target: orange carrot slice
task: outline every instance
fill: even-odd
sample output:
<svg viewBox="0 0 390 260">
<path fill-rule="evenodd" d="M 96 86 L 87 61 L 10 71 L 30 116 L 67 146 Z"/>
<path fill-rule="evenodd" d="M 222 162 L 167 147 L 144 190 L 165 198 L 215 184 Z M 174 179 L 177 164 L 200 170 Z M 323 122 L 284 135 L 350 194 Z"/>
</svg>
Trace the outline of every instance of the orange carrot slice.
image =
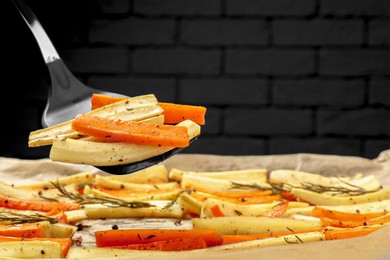
<svg viewBox="0 0 390 260">
<path fill-rule="evenodd" d="M 205 123 L 206 107 L 200 106 L 188 105 L 171 103 L 163 102 L 158 103 L 164 111 L 164 119 L 166 124 L 176 124 L 188 119 L 200 125 L 204 125 Z M 127 98 L 107 96 L 100 94 L 92 94 L 91 103 L 91 110 L 96 109 L 109 104 L 124 100 Z"/>
<path fill-rule="evenodd" d="M 178 104 L 172 103 L 159 102 L 159 104 L 164 111 L 163 112 L 164 116 L 164 120 L 166 124 L 176 124 L 188 119 L 189 119 L 196 123 L 200 125 L 204 125 L 205 124 L 205 120 L 206 108 L 202 106 L 198 106 Z"/>
<path fill-rule="evenodd" d="M 28 201 L 4 196 L 0 194 L 0 207 L 2 207 L 21 210 L 32 210 L 48 212 L 52 210 L 54 209 L 52 208 L 57 208 L 64 211 L 80 209 L 80 205 L 76 203 L 68 202 L 45 201 Z"/>
<path fill-rule="evenodd" d="M 93 110 L 109 104 L 115 103 L 116 102 L 121 101 L 127 99 L 124 97 L 114 97 L 100 94 L 94 93 L 91 98 L 91 109 Z"/>
<path fill-rule="evenodd" d="M 193 237 L 201 237 L 206 241 L 207 246 L 211 246 L 220 245 L 221 242 L 217 230 L 186 230 L 164 229 L 119 229 L 117 230 L 106 230 L 96 231 L 95 233 L 96 247 L 103 247 L 120 246 L 132 244 L 144 244 L 159 241 L 174 239 Z"/>
<path fill-rule="evenodd" d="M 343 228 L 326 228 L 323 230 L 326 240 L 334 240 L 350 238 L 364 236 L 369 234 L 379 229 L 384 226 L 365 226 L 363 227 Z"/>
<path fill-rule="evenodd" d="M 123 249 L 140 250 L 147 250 L 170 251 L 179 251 L 199 249 L 206 248 L 207 245 L 203 237 L 189 237 L 187 238 L 181 238 L 158 241 L 153 242 L 144 244 L 132 244 L 114 247 L 115 248 Z"/>
<path fill-rule="evenodd" d="M 210 207 L 210 211 L 211 211 L 214 217 L 221 217 L 225 216 L 223 212 L 221 210 L 218 205 L 214 205 Z"/>
<path fill-rule="evenodd" d="M 280 203 L 276 205 L 269 210 L 265 212 L 262 216 L 269 217 L 281 217 L 286 211 L 288 209 L 289 201 L 285 200 Z"/>
<path fill-rule="evenodd" d="M 149 123 L 126 121 L 95 116 L 87 115 L 83 114 L 76 117 L 72 122 L 72 128 L 81 133 L 101 138 L 108 141 L 119 142 L 125 142 L 143 145 L 153 145 L 175 147 L 187 147 L 189 144 L 189 139 L 188 132 L 186 127 Z"/>
<path fill-rule="evenodd" d="M 364 221 L 375 218 L 380 217 L 386 214 L 385 212 L 367 213 L 350 213 L 332 210 L 319 207 L 315 207 L 312 212 L 312 215 L 316 217 L 323 218 L 325 218 L 324 217 L 338 220 L 359 221 Z"/>
<path fill-rule="evenodd" d="M 41 225 L 37 222 L 35 223 L 26 223 L 18 224 L 0 225 L 0 236 L 22 237 L 44 237 L 44 231 Z"/>
</svg>

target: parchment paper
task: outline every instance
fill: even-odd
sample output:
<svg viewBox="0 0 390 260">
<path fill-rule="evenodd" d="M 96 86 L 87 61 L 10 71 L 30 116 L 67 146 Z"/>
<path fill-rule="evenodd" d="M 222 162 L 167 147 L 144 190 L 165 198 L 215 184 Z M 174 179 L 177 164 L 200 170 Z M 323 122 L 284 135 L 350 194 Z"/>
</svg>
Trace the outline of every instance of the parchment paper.
<svg viewBox="0 0 390 260">
<path fill-rule="evenodd" d="M 291 169 L 323 174 L 327 176 L 337 175 L 341 176 L 354 175 L 358 173 L 377 175 L 384 188 L 390 189 L 390 149 L 380 153 L 378 157 L 372 160 L 358 157 L 314 154 L 299 154 L 256 156 L 229 156 L 194 154 L 179 154 L 163 162 L 168 169 L 175 168 L 194 171 L 215 171 L 256 168 L 264 168 L 270 171 L 277 169 Z M 204 253 L 195 251 L 185 252 L 164 253 L 159 259 L 201 259 L 206 257 L 210 259 L 313 259 L 319 260 L 324 259 L 355 259 L 390 259 L 390 226 L 364 237 L 333 241 L 325 241 L 246 250 L 222 251 Z M 57 177 L 83 172 L 89 172 L 107 175 L 94 167 L 84 165 L 77 165 L 53 162 L 48 159 L 32 160 L 25 160 L 0 157 L 0 180 L 9 183 L 29 183 L 55 179 Z M 151 259 L 147 256 L 143 257 L 126 257 L 126 259 Z"/>
</svg>

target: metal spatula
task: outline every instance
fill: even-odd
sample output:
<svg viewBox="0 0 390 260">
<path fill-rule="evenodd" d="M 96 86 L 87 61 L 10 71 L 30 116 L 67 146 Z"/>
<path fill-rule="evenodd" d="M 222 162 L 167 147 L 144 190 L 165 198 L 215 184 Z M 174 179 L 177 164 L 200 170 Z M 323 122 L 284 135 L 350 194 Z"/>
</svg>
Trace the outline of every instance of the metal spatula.
<svg viewBox="0 0 390 260">
<path fill-rule="evenodd" d="M 117 93 L 103 91 L 89 87 L 78 80 L 67 67 L 58 54 L 53 44 L 40 23 L 28 5 L 22 0 L 12 0 L 19 12 L 26 22 L 33 34 L 39 46 L 45 62 L 49 70 L 51 79 L 51 89 L 49 89 L 49 95 L 46 107 L 42 116 L 42 123 L 43 127 L 48 127 L 74 118 L 76 115 L 88 112 L 91 108 L 90 100 L 93 93 L 103 94 L 110 96 L 124 96 Z M 161 155 L 139 162 L 124 165 L 97 167 L 108 173 L 115 174 L 126 174 L 146 168 L 158 163 L 168 158 L 182 150 L 182 149 L 176 148 Z"/>
</svg>

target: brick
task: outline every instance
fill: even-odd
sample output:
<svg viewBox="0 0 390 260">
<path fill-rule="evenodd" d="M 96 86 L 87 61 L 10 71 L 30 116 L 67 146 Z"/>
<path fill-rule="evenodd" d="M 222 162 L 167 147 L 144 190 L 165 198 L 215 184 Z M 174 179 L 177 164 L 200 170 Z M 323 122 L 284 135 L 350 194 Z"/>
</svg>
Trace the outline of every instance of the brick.
<svg viewBox="0 0 390 260">
<path fill-rule="evenodd" d="M 268 32 L 265 21 L 252 19 L 219 19 L 217 20 L 184 20 L 181 24 L 181 40 L 183 43 L 197 45 L 264 45 L 268 43 Z"/>
<path fill-rule="evenodd" d="M 349 75 L 353 76 L 374 75 L 390 75 L 390 50 L 374 49 L 357 49 L 329 50 L 325 49 L 320 52 L 320 74 L 327 75 Z"/>
<path fill-rule="evenodd" d="M 224 115 L 224 133 L 227 134 L 256 135 L 273 135 L 294 134 L 303 135 L 312 133 L 312 114 L 310 110 L 302 109 L 276 109 L 272 108 L 258 109 L 252 109 L 226 108 Z"/>
<path fill-rule="evenodd" d="M 315 78 L 313 79 L 301 79 L 297 80 L 291 79 L 281 80 L 275 80 L 272 90 L 273 103 L 277 105 L 311 106 L 324 106 L 347 107 L 351 108 L 363 105 L 365 100 L 365 82 L 362 80 L 339 80 Z"/>
<path fill-rule="evenodd" d="M 382 0 L 341 0 L 343 1 L 337 0 L 320 0 L 320 13 L 324 15 L 338 15 L 342 16 L 349 15 L 383 15 L 390 14 L 389 6 L 387 2 Z"/>
<path fill-rule="evenodd" d="M 149 15 L 163 15 L 186 16 L 194 16 L 221 15 L 221 0 L 195 0 L 197 1 L 189 0 L 134 0 L 134 12 L 138 14 Z"/>
<path fill-rule="evenodd" d="M 125 49 L 103 48 L 82 48 L 78 49 L 64 50 L 62 55 L 64 61 L 72 72 L 81 73 L 123 73 L 127 72 L 128 68 L 128 51 Z"/>
<path fill-rule="evenodd" d="M 254 15 L 271 16 L 294 15 L 304 16 L 307 15 L 311 15 L 315 13 L 315 1 L 309 0 L 301 0 L 297 1 L 293 0 L 275 0 L 271 1 L 265 0 L 227 0 L 226 5 L 226 13 L 229 15 Z"/>
<path fill-rule="evenodd" d="M 174 102 L 176 97 L 175 96 L 175 84 L 176 86 L 175 79 L 171 78 L 154 78 L 138 77 L 124 76 L 120 77 L 98 76 L 93 76 L 88 79 L 88 85 L 92 87 L 116 93 L 120 93 L 124 95 L 131 96 L 136 96 L 146 94 L 155 94 L 158 100 L 168 102 Z"/>
<path fill-rule="evenodd" d="M 369 103 L 372 105 L 383 105 L 390 106 L 390 78 L 375 78 L 370 81 L 369 95 Z"/>
<path fill-rule="evenodd" d="M 183 149 L 183 153 L 194 153 L 205 154 L 228 155 L 258 155 L 265 154 L 265 141 L 260 138 L 231 137 L 221 137 L 203 136 L 194 143 L 189 147 L 184 150 Z"/>
<path fill-rule="evenodd" d="M 382 109 L 374 109 L 368 108 L 366 109 L 345 111 L 331 110 L 322 110 L 318 111 L 317 123 L 318 129 L 318 133 L 323 135 L 336 134 L 334 135 L 357 136 L 367 136 L 386 135 L 390 135 L 390 110 Z"/>
<path fill-rule="evenodd" d="M 169 19 L 144 19 L 131 17 L 131 18 L 116 20 L 97 20 L 92 23 L 90 27 L 89 40 L 92 43 L 126 44 L 133 45 L 160 44 L 170 44 L 174 42 L 175 28 L 175 24 L 173 20 Z"/>
<path fill-rule="evenodd" d="M 369 37 L 368 41 L 370 45 L 375 46 L 390 46 L 390 19 L 374 19 L 369 22 L 369 34 L 368 32 Z"/>
<path fill-rule="evenodd" d="M 142 49 L 136 49 L 132 56 L 133 68 L 136 73 L 168 74 L 217 74 L 220 70 L 220 61 L 221 55 L 219 50 L 184 49 L 180 48 L 176 49 L 169 48 L 165 49 L 160 49 L 144 48 Z"/>
<path fill-rule="evenodd" d="M 187 103 L 201 102 L 202 104 L 221 105 L 237 105 L 241 104 L 248 105 L 259 105 L 268 103 L 268 83 L 266 80 L 253 78 L 249 79 L 231 78 L 216 78 L 212 79 L 185 79 L 180 82 L 180 101 Z"/>
<path fill-rule="evenodd" d="M 129 12 L 130 8 L 130 4 L 128 0 L 98 0 L 96 1 L 88 1 L 88 10 L 90 13 L 94 13 L 101 14 L 99 13 L 108 14 L 124 14 Z"/>
<path fill-rule="evenodd" d="M 382 151 L 389 150 L 390 148 L 390 139 L 389 137 L 385 137 L 383 138 L 373 139 L 369 139 L 364 142 L 364 156 L 371 159 L 374 159 L 378 157 Z"/>
<path fill-rule="evenodd" d="M 259 50 L 247 49 L 233 49 L 227 50 L 226 57 L 226 72 L 233 74 L 241 74 L 245 75 L 250 74 L 279 75 L 311 75 L 314 71 L 314 52 L 310 50 L 292 49 L 263 49 Z"/>
<path fill-rule="evenodd" d="M 274 44 L 279 45 L 314 45 L 318 46 L 329 45 L 359 45 L 363 43 L 363 21 L 356 19 L 343 20 L 327 19 L 301 20 L 293 20 L 289 19 L 287 20 L 275 20 L 273 23 L 273 34 Z"/>
<path fill-rule="evenodd" d="M 203 136 L 204 135 L 211 135 L 209 134 L 215 135 L 219 135 L 221 131 L 221 125 L 222 109 L 214 107 L 206 106 L 207 111 L 206 112 L 205 121 L 206 121 L 205 125 L 202 125 L 201 128 L 202 138 Z M 192 104 L 197 105 L 197 103 L 184 103 L 187 104 Z"/>
<path fill-rule="evenodd" d="M 360 156 L 360 143 L 359 139 L 329 138 L 316 137 L 296 138 L 292 137 L 290 138 L 271 138 L 269 141 L 269 148 L 270 154 L 280 154 L 303 153 L 329 154 L 336 155 L 349 155 Z"/>
</svg>

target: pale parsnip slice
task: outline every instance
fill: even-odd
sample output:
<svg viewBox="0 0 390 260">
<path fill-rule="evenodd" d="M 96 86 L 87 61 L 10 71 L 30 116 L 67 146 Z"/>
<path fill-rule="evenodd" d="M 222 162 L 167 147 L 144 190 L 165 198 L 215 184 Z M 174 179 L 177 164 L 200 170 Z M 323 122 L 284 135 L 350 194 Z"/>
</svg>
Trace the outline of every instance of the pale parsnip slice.
<svg viewBox="0 0 390 260">
<path fill-rule="evenodd" d="M 221 200 L 212 198 L 208 198 L 203 204 L 203 205 L 200 217 L 214 217 L 211 208 L 215 205 L 217 205 L 221 211 L 225 216 L 254 216 L 252 217 L 260 216 L 270 210 L 274 207 L 280 203 L 280 201 L 276 201 L 272 203 L 254 204 L 244 205 Z M 289 210 L 296 207 L 300 208 L 305 207 L 309 207 L 309 204 L 300 202 L 291 202 L 288 206 Z"/>
<path fill-rule="evenodd" d="M 0 257 L 8 257 L 18 259 L 36 259 L 57 258 L 62 258 L 62 249 L 60 243 L 55 242 L 51 241 L 15 241 L 11 242 L 0 242 Z"/>
<path fill-rule="evenodd" d="M 234 182 L 228 180 L 211 178 L 211 177 L 200 176 L 196 175 L 186 174 L 182 176 L 181 186 L 184 188 L 191 188 L 217 192 L 245 192 L 249 189 L 234 188 L 234 184 L 235 183 L 246 185 L 257 185 L 263 188 L 267 189 L 272 187 L 267 183 L 263 181 L 255 180 L 235 181 Z M 252 190 L 256 190 L 254 187 Z"/>
<path fill-rule="evenodd" d="M 161 115 L 163 113 L 163 109 L 158 104 L 156 97 L 152 94 L 150 94 L 128 98 L 122 101 L 116 102 L 88 112 L 87 114 L 92 115 L 113 118 L 118 118 L 125 121 L 139 121 Z M 82 136 L 78 132 L 73 130 L 71 126 L 72 119 L 71 120 L 46 128 L 37 130 L 30 133 L 28 143 L 29 147 L 34 147 L 48 145 L 52 144 L 53 140 L 56 136 L 63 138 L 76 138 Z"/>
<path fill-rule="evenodd" d="M 360 173 L 353 177 L 329 177 L 318 174 L 300 171 L 290 170 L 282 170 L 275 170 L 270 172 L 269 182 L 275 184 L 286 184 L 294 186 L 299 187 L 304 183 L 316 184 L 319 185 L 333 187 L 342 187 L 353 190 L 359 187 L 369 191 L 373 191 L 381 189 L 381 184 L 376 176 L 370 175 L 362 176 Z M 287 189 L 289 186 L 286 186 Z"/>
<path fill-rule="evenodd" d="M 340 212 L 351 213 L 358 213 L 362 214 L 373 213 L 378 213 L 382 212 L 386 213 L 390 212 L 390 199 L 386 199 L 388 200 L 377 201 L 352 205 L 327 206 L 321 206 L 319 207 Z"/>
<path fill-rule="evenodd" d="M 291 190 L 291 194 L 306 201 L 315 205 L 351 205 L 363 203 L 373 202 L 385 200 L 390 200 L 390 190 L 381 190 L 374 192 L 368 193 L 363 195 L 351 196 L 333 196 L 325 194 L 318 193 L 303 189 L 293 188 Z"/>
<path fill-rule="evenodd" d="M 88 187 L 90 188 L 84 189 L 84 194 L 92 196 L 96 198 L 108 198 L 106 197 L 122 199 L 121 200 L 130 202 L 137 201 L 161 200 L 175 200 L 180 194 L 182 192 L 181 189 L 176 189 L 163 191 L 155 193 L 151 192 L 139 192 L 135 193 L 130 190 L 129 189 L 129 194 L 126 196 L 115 196 L 108 193 L 106 193 L 97 189 Z"/>
<path fill-rule="evenodd" d="M 83 185 L 90 184 L 92 183 L 94 178 L 94 174 L 89 172 L 82 172 L 82 173 L 70 175 L 70 176 L 63 177 L 54 179 L 50 181 L 46 181 L 28 184 L 24 184 L 16 185 L 14 186 L 18 188 L 29 189 L 46 189 L 55 188 L 54 184 L 59 183 L 59 184 L 68 185 L 77 183 L 79 185 Z"/>
<path fill-rule="evenodd" d="M 169 173 L 169 178 L 176 181 L 181 182 L 183 174 L 188 174 L 207 177 L 227 180 L 231 181 L 254 180 L 265 182 L 267 181 L 267 169 L 251 169 L 239 170 L 229 171 L 201 172 L 189 171 L 181 170 L 176 168 L 172 168 Z"/>
<path fill-rule="evenodd" d="M 77 226 L 69 224 L 61 223 L 56 223 L 54 224 L 50 224 L 50 235 L 47 237 L 60 238 L 72 238 L 74 234 L 75 234 L 77 230 Z"/>
<path fill-rule="evenodd" d="M 85 164 L 97 166 L 107 166 L 127 164 L 144 160 L 164 153 L 174 149 L 174 147 L 169 147 L 149 145 L 140 145 L 129 143 L 121 143 L 95 142 L 72 139 L 67 138 L 55 137 L 50 152 L 50 159 L 53 161 L 58 161 L 70 163 Z M 200 126 L 189 119 L 178 124 L 178 126 L 183 126 L 187 127 L 189 137 L 192 139 L 200 134 Z"/>
<path fill-rule="evenodd" d="M 109 189 L 126 189 L 133 192 L 139 192 L 162 191 L 167 191 L 176 189 L 180 187 L 178 183 L 176 182 L 169 182 L 157 184 L 137 183 L 133 183 L 125 182 L 117 180 L 104 176 L 97 175 L 94 180 L 94 184 L 101 187 Z"/>
<path fill-rule="evenodd" d="M 183 192 L 176 201 L 180 204 L 184 211 L 189 212 L 195 213 L 199 215 L 201 214 L 201 210 L 203 205 L 203 203 L 196 199 L 186 192 Z"/>
<path fill-rule="evenodd" d="M 288 208 L 284 214 L 283 213 L 283 217 L 292 217 L 292 216 L 297 214 L 301 215 L 310 216 L 312 215 L 312 211 L 314 208 L 314 206 L 308 206 L 306 207 L 302 207 Z"/>
<path fill-rule="evenodd" d="M 70 224 L 71 223 L 75 223 L 79 221 L 84 220 L 88 218 L 84 209 L 78 209 L 80 210 L 65 211 L 64 213 L 66 216 Z"/>
<path fill-rule="evenodd" d="M 224 245 L 207 248 L 211 251 L 220 250 L 234 250 L 256 248 L 260 248 L 272 246 L 280 246 L 288 244 L 296 244 L 312 242 L 320 241 L 325 240 L 325 235 L 320 232 L 314 231 L 316 232 L 310 232 L 295 234 L 281 236 L 277 237 L 273 237 L 242 242 L 235 243 Z"/>
<path fill-rule="evenodd" d="M 69 199 L 60 196 L 60 195 L 57 189 L 34 190 L 26 189 L 21 188 L 12 186 L 3 182 L 0 182 L 0 194 L 4 196 L 18 199 L 22 200 L 35 201 L 46 201 L 48 200 L 43 198 L 46 198 L 53 199 L 61 201 L 69 201 Z M 76 184 L 70 184 L 65 186 L 64 185 L 64 189 L 70 192 L 75 192 L 76 190 Z"/>
<path fill-rule="evenodd" d="M 168 171 L 164 164 L 158 164 L 147 168 L 130 174 L 122 175 L 112 175 L 108 176 L 109 179 L 123 182 L 138 183 L 149 184 L 147 183 L 154 184 L 163 183 L 168 182 Z"/>
<path fill-rule="evenodd" d="M 322 227 L 322 223 L 319 221 L 308 221 L 286 218 L 253 217 L 247 216 L 238 216 L 234 217 L 228 217 L 206 218 L 193 218 L 193 229 L 216 229 L 220 235 L 234 235 L 257 234 L 281 232 L 289 231 L 312 230 L 317 229 Z"/>
<path fill-rule="evenodd" d="M 170 200 L 152 200 L 150 201 L 145 201 L 152 205 L 152 207 L 133 208 L 125 207 L 112 207 L 100 204 L 86 204 L 84 209 L 86 214 L 89 219 L 112 218 L 183 218 L 183 211 L 178 203 L 174 203 Z"/>
<path fill-rule="evenodd" d="M 170 252 L 159 251 L 145 250 L 135 250 L 121 249 L 107 248 L 101 247 L 103 248 L 89 247 L 71 247 L 66 258 L 71 259 L 97 259 L 101 258 L 108 259 L 106 258 L 125 257 L 132 257 L 132 259 L 137 259 L 137 257 L 162 257 L 170 254 Z"/>
</svg>

